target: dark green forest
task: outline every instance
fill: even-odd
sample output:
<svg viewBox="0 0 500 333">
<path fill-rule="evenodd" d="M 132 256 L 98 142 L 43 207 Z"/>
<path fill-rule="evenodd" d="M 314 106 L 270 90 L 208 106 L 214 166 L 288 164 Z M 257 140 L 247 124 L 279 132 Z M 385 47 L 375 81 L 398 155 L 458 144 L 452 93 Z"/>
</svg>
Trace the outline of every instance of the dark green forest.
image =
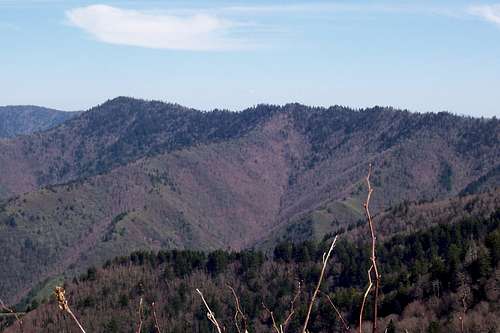
<svg viewBox="0 0 500 333">
<path fill-rule="evenodd" d="M 237 332 L 234 324 L 235 302 L 228 285 L 236 290 L 250 332 L 272 331 L 272 321 L 268 309 L 273 312 L 276 322 L 282 323 L 290 312 L 291 301 L 298 295 L 294 306 L 294 313 L 285 331 L 296 332 L 301 329 L 311 293 L 319 277 L 322 256 L 331 243 L 332 234 L 319 242 L 279 243 L 270 254 L 256 251 L 231 252 L 220 250 L 213 252 L 186 251 L 134 252 L 129 256 L 116 258 L 107 262 L 100 268 L 91 267 L 82 275 L 65 284 L 68 301 L 89 332 L 135 332 L 139 320 L 138 313 L 139 299 L 144 299 L 142 314 L 144 322 L 141 332 L 156 332 L 153 317 L 153 305 L 162 332 L 214 332 L 205 310 L 195 290 L 201 289 L 217 318 L 228 332 Z M 476 219 L 470 218 L 454 224 L 442 224 L 405 236 L 395 236 L 379 244 L 377 248 L 382 279 L 379 312 L 381 329 L 390 332 L 460 332 L 459 317 L 464 313 L 465 332 L 498 332 L 499 304 L 500 210 L 488 218 Z M 363 292 L 366 287 L 369 262 L 369 245 L 361 241 L 347 241 L 341 232 L 329 263 L 319 299 L 314 306 L 309 327 L 311 332 L 343 332 L 343 326 L 325 295 L 329 296 L 353 330 L 356 326 Z M 56 301 L 52 298 L 41 304 L 31 303 L 24 321 L 25 329 L 46 332 L 77 331 L 70 319 L 58 311 Z M 369 314 L 373 305 L 370 300 L 365 311 Z M 2 322 L 3 327 L 12 322 L 11 318 Z M 240 328 L 245 324 L 239 319 Z"/>
</svg>

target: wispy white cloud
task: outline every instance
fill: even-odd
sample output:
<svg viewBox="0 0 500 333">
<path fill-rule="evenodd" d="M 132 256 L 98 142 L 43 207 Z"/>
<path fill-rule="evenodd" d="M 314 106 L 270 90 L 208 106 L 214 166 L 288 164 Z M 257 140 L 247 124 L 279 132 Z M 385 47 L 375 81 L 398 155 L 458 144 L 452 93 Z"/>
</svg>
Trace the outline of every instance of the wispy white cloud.
<svg viewBox="0 0 500 333">
<path fill-rule="evenodd" d="M 433 15 L 458 18 L 462 18 L 472 14 L 500 25 L 500 5 L 481 5 L 469 7 L 460 6 L 438 6 L 434 5 L 364 2 L 359 3 L 317 2 L 312 1 L 291 3 L 224 6 L 219 6 L 200 8 L 171 6 L 167 9 L 148 10 L 126 9 L 115 6 L 100 4 L 75 8 L 66 12 L 69 23 L 83 30 L 101 42 L 149 48 L 180 50 L 222 50 L 249 49 L 265 46 L 268 40 L 284 37 L 287 26 L 280 26 L 269 22 L 269 17 L 280 15 L 288 17 L 299 16 L 315 17 L 346 13 L 357 14 L 368 13 Z M 144 1 L 142 5 L 152 2 Z M 31 0 L 35 1 L 49 1 L 47 0 Z"/>
<path fill-rule="evenodd" d="M 66 16 L 71 24 L 82 29 L 98 40 L 107 43 L 161 49 L 184 50 L 223 50 L 240 49 L 249 47 L 249 43 L 241 38 L 231 37 L 232 33 L 238 27 L 238 23 L 222 19 L 213 14 L 202 14 L 178 15 L 126 9 L 100 4 L 76 8 L 66 12 Z"/>
<path fill-rule="evenodd" d="M 472 6 L 469 8 L 469 12 L 474 15 L 476 15 L 480 17 L 489 22 L 495 23 L 496 24 L 500 26 L 500 4 L 493 4 L 491 5 L 482 5 Z"/>
</svg>

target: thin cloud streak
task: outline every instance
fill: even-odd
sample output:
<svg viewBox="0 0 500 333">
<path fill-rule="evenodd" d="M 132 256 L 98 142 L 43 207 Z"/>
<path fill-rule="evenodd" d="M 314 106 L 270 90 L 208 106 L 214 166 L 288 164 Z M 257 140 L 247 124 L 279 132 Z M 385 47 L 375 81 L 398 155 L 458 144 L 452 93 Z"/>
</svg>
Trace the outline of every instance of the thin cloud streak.
<svg viewBox="0 0 500 333">
<path fill-rule="evenodd" d="M 70 23 L 88 33 L 99 41 L 112 44 L 125 45 L 157 49 L 184 50 L 203 51 L 244 49 L 249 47 L 249 42 L 241 38 L 229 37 L 233 30 L 240 26 L 238 23 L 220 19 L 217 15 L 203 14 L 195 14 L 188 16 L 157 14 L 150 12 L 125 9 L 100 4 L 76 8 L 66 12 L 66 16 Z"/>
<path fill-rule="evenodd" d="M 494 4 L 492 5 L 485 5 L 471 6 L 469 9 L 469 13 L 481 17 L 482 19 L 500 26 L 500 4 Z"/>
<path fill-rule="evenodd" d="M 210 8 L 201 8 L 171 7 L 167 9 L 147 10 L 127 9 L 101 4 L 78 7 L 66 12 L 66 17 L 70 24 L 81 29 L 97 40 L 106 43 L 157 49 L 207 51 L 247 50 L 266 47 L 263 41 L 268 41 L 274 37 L 283 37 L 283 27 L 263 23 L 267 14 L 271 17 L 278 15 L 295 16 L 315 16 L 327 13 L 386 13 L 390 15 L 405 14 L 435 15 L 446 17 L 462 18 L 472 15 L 479 16 L 488 21 L 500 24 L 500 5 L 488 5 L 468 7 L 454 6 L 443 7 L 422 5 L 376 4 L 328 3 L 310 2 L 272 5 L 238 6 L 230 6 Z M 251 18 L 250 22 L 241 18 Z"/>
</svg>

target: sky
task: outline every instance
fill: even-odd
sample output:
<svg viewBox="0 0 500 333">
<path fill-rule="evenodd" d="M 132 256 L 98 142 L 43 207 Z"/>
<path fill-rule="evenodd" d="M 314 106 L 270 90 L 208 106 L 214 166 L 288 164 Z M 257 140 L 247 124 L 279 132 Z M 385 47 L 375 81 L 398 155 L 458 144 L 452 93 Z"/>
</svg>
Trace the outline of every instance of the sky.
<svg viewBox="0 0 500 333">
<path fill-rule="evenodd" d="M 84 110 L 117 96 L 127 96 L 173 102 L 203 110 L 218 108 L 239 110 L 261 103 L 283 104 L 291 102 L 322 106 L 343 105 L 352 107 L 389 106 L 420 112 L 448 111 L 456 114 L 487 117 L 500 116 L 500 3 L 452 0 L 434 1 L 316 1 L 312 0 L 294 1 L 223 1 L 219 0 L 143 1 L 0 0 L 0 105 L 33 104 L 64 110 Z"/>
</svg>

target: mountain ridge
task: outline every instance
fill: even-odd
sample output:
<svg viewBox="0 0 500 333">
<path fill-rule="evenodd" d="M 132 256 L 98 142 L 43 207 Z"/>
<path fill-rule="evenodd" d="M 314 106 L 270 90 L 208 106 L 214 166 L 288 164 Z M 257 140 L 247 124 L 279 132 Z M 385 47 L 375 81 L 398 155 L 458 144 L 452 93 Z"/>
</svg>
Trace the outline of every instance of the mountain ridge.
<svg viewBox="0 0 500 333">
<path fill-rule="evenodd" d="M 78 111 L 71 112 L 58 110 L 32 105 L 9 105 L 5 106 L 0 106 L 0 139 L 7 139 L 22 135 L 28 135 L 36 132 L 43 131 L 56 126 L 80 114 Z"/>
<path fill-rule="evenodd" d="M 358 111 L 342 107 L 314 108 L 294 103 L 283 106 L 260 105 L 238 113 L 223 111 L 202 112 L 176 105 L 121 97 L 107 102 L 44 132 L 0 142 L 0 194 L 5 193 L 0 212 L 0 250 L 7 254 L 2 260 L 4 283 L 18 285 L 17 299 L 37 282 L 37 278 L 73 272 L 111 257 L 142 249 L 193 248 L 203 250 L 226 248 L 243 249 L 263 241 L 275 230 L 287 230 L 288 226 L 311 225 L 317 239 L 337 228 L 355 225 L 362 216 L 363 181 L 369 163 L 374 163 L 373 184 L 376 190 L 373 200 L 373 211 L 381 211 L 405 201 L 437 201 L 458 196 L 468 188 L 473 194 L 498 188 L 500 122 L 493 118 L 488 120 L 455 116 L 448 114 L 414 114 L 389 108 L 375 108 Z"/>
</svg>

